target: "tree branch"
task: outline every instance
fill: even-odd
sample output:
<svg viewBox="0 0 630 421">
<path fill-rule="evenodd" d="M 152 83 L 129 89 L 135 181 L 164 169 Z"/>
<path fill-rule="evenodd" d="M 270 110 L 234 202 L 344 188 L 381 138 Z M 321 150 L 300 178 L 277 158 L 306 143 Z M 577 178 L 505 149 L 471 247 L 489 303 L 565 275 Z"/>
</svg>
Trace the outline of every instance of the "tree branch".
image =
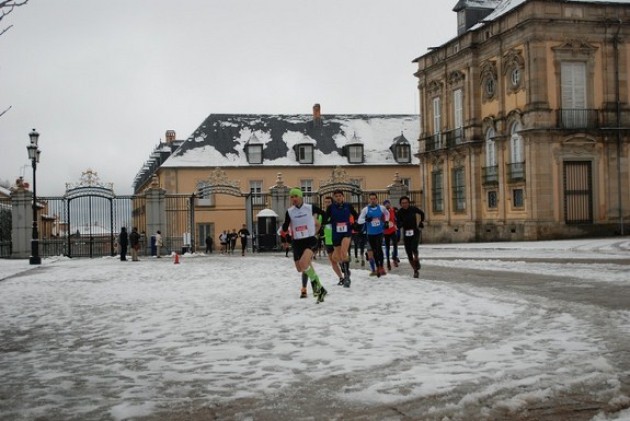
<svg viewBox="0 0 630 421">
<path fill-rule="evenodd" d="M 0 113 L 0 117 L 1 117 L 13 107 L 11 106 L 9 106 L 9 107 Z"/>
</svg>

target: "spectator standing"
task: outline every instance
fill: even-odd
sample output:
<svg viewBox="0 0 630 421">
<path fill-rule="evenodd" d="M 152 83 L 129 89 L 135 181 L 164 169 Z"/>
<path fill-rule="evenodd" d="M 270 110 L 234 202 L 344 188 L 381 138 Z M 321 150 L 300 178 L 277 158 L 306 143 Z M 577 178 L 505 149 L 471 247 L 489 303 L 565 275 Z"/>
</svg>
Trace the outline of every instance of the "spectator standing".
<svg viewBox="0 0 630 421">
<path fill-rule="evenodd" d="M 123 261 L 127 261 L 126 254 L 127 256 L 128 240 L 128 234 L 126 228 L 127 227 L 122 227 L 119 236 L 118 242 L 120 250 L 120 260 Z"/>
<path fill-rule="evenodd" d="M 137 227 L 134 227 L 129 235 L 129 244 L 131 247 L 132 261 L 139 261 L 138 256 L 138 252 L 140 248 L 140 235 L 138 231 Z"/>
<path fill-rule="evenodd" d="M 158 229 L 155 235 L 156 247 L 156 252 L 157 258 L 161 258 L 161 248 L 163 245 L 163 240 L 160 229 L 159 231 Z"/>
</svg>

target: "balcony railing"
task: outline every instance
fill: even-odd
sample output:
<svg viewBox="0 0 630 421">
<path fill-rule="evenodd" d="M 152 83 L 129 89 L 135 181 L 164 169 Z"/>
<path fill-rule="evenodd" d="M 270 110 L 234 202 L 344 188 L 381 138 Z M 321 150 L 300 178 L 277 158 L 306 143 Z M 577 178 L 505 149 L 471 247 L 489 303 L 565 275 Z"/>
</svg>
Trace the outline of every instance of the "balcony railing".
<svg viewBox="0 0 630 421">
<path fill-rule="evenodd" d="M 464 132 L 463 128 L 459 128 L 445 132 L 446 142 L 447 146 L 450 148 L 460 144 L 463 143 L 464 139 Z"/>
<path fill-rule="evenodd" d="M 598 116 L 598 111 L 595 109 L 568 109 L 565 108 L 558 110 L 558 127 L 565 129 L 590 129 L 599 127 Z"/>
<path fill-rule="evenodd" d="M 519 162 L 517 163 L 511 163 L 507 164 L 507 168 L 508 176 L 510 182 L 523 181 L 525 180 L 525 162 Z"/>
<path fill-rule="evenodd" d="M 498 166 L 494 166 L 482 167 L 482 183 L 485 185 L 493 185 L 498 184 Z"/>
<path fill-rule="evenodd" d="M 444 148 L 444 144 L 443 135 L 442 133 L 436 133 L 434 134 L 429 136 L 425 138 L 425 150 L 428 151 L 432 151 L 442 149 Z"/>
</svg>

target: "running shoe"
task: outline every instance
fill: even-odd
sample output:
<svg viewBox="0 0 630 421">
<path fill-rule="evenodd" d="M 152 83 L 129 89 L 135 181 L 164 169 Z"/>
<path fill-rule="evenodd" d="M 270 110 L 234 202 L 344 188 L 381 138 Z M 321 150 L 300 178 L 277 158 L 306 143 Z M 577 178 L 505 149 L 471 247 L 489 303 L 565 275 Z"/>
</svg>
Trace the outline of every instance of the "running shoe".
<svg viewBox="0 0 630 421">
<path fill-rule="evenodd" d="M 321 287 L 319 295 L 317 297 L 317 302 L 318 304 L 324 302 L 324 299 L 327 294 L 327 290 L 323 287 Z"/>
</svg>

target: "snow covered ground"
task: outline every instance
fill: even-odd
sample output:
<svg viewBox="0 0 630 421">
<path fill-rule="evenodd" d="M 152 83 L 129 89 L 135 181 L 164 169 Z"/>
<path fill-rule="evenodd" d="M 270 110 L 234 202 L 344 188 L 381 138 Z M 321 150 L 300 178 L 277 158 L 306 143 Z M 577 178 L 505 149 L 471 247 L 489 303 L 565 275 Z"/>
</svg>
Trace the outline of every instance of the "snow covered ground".
<svg viewBox="0 0 630 421">
<path fill-rule="evenodd" d="M 234 409 L 234 402 L 266 402 L 265 413 L 294 418 L 296 409 L 282 406 L 283 396 L 303 390 L 326 397 L 326 418 L 384 419 L 384 408 L 402 406 L 387 419 L 508 419 L 538 404 L 581 393 L 600 403 L 592 420 L 630 420 L 630 397 L 627 390 L 630 356 L 621 361 L 614 348 L 630 338 L 630 292 L 627 310 L 612 310 L 593 305 L 568 304 L 557 300 L 426 278 L 427 270 L 480 269 L 490 272 L 557 277 L 570 273 L 574 282 L 605 283 L 630 290 L 630 238 L 519 243 L 423 245 L 421 279 L 412 279 L 406 262 L 382 279 L 368 277 L 368 271 L 355 266 L 351 289 L 339 288 L 325 259 L 318 259 L 314 265 L 329 293 L 324 304 L 299 299 L 299 276 L 285 254 L 240 255 L 185 255 L 178 266 L 169 258 L 146 258 L 136 263 L 109 258 L 89 259 L 46 258 L 40 268 L 29 266 L 28 261 L 0 260 L 0 420 L 134 419 L 183 412 L 190 414 L 208 407 L 240 419 L 257 419 L 254 411 Z M 301 412 L 304 418 L 317 417 L 308 407 Z"/>
</svg>

